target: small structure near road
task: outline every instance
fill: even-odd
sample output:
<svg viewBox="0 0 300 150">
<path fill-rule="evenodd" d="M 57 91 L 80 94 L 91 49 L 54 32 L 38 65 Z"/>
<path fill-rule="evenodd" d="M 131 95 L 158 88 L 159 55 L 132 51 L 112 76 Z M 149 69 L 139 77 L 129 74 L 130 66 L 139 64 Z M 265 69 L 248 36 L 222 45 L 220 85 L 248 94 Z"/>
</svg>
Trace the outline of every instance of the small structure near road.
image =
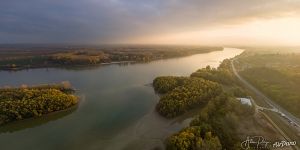
<svg viewBox="0 0 300 150">
<path fill-rule="evenodd" d="M 252 104 L 251 99 L 247 98 L 237 98 L 242 104 L 252 106 Z"/>
</svg>

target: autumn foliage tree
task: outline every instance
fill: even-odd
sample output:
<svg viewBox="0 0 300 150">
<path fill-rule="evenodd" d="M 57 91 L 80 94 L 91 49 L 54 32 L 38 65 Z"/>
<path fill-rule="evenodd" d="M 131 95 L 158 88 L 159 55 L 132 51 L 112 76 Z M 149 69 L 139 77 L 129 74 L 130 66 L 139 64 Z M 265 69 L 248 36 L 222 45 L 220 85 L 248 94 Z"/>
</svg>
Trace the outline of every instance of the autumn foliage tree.
<svg viewBox="0 0 300 150">
<path fill-rule="evenodd" d="M 218 137 L 212 134 L 211 132 L 207 131 L 199 126 L 191 126 L 193 127 L 188 127 L 175 134 L 171 136 L 167 139 L 166 149 L 169 150 L 221 150 L 222 146 L 220 142 Z"/>
<path fill-rule="evenodd" d="M 9 122 L 23 119 L 27 118 L 36 117 L 53 112 L 63 110 L 75 105 L 78 101 L 77 97 L 71 94 L 69 89 L 64 88 L 63 86 L 54 85 L 52 86 L 27 87 L 17 88 L 8 88 L 0 90 L 0 125 Z"/>
<path fill-rule="evenodd" d="M 184 113 L 193 108 L 197 106 L 203 105 L 207 103 L 210 99 L 218 95 L 222 92 L 222 87 L 217 83 L 199 78 L 179 77 L 159 77 L 154 80 L 154 86 L 158 91 L 162 93 L 167 92 L 165 95 L 161 96 L 160 100 L 156 107 L 157 111 L 162 115 L 168 118 L 172 118 Z M 170 83 L 169 87 L 166 85 Z"/>
</svg>

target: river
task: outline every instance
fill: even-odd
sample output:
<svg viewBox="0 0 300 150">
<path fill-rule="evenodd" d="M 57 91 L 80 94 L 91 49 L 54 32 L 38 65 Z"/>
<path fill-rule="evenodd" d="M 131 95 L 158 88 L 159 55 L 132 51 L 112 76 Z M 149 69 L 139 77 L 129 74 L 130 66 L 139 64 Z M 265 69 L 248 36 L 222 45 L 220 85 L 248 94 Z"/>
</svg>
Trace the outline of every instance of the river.
<svg viewBox="0 0 300 150">
<path fill-rule="evenodd" d="M 198 69 L 209 65 L 213 67 L 217 67 L 221 61 L 227 58 L 231 58 L 241 53 L 244 50 L 232 48 L 224 48 L 224 50 L 178 58 L 154 61 L 147 63 L 123 65 L 118 64 L 99 66 L 101 67 L 86 69 L 33 69 L 14 72 L 0 71 L 0 87 L 8 85 L 17 86 L 24 84 L 32 85 L 50 83 L 56 83 L 64 81 L 70 81 L 73 86 L 78 90 L 78 93 L 81 97 L 81 101 L 78 107 L 71 110 L 39 118 L 16 122 L 0 127 L 0 150 L 81 150 L 112 150 L 127 149 L 131 150 L 150 149 L 163 147 L 163 139 L 167 136 L 187 125 L 189 120 L 182 121 L 178 122 L 162 118 L 155 112 L 154 107 L 159 98 L 150 85 L 155 77 L 167 75 L 187 76 Z"/>
</svg>

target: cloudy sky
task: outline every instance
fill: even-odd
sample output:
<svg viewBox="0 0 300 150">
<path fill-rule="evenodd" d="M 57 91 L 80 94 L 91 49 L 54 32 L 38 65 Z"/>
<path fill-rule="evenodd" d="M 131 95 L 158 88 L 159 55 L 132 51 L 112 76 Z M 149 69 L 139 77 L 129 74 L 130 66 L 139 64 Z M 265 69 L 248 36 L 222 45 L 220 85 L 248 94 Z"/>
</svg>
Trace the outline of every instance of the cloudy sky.
<svg viewBox="0 0 300 150">
<path fill-rule="evenodd" d="M 253 44 L 260 45 L 300 45 L 300 0 L 1 0 L 0 7 L 0 43 L 63 43 L 86 44 L 109 44 L 118 43 L 141 44 L 188 44 L 205 45 L 224 44 L 249 45 Z"/>
</svg>

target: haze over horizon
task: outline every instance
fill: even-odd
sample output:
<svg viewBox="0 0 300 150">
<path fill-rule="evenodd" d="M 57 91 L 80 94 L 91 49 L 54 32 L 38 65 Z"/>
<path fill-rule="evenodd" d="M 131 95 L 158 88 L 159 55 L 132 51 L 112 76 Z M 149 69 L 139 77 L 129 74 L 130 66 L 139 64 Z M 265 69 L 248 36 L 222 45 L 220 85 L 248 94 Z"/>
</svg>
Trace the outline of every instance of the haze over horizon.
<svg viewBox="0 0 300 150">
<path fill-rule="evenodd" d="M 269 45 L 300 46 L 300 0 L 250 0 L 188 0 L 184 1 L 178 0 L 86 0 L 62 0 L 58 1 L 44 0 L 31 0 L 25 1 L 19 0 L 1 1 L 0 10 L 0 43 L 4 44 L 9 43 L 51 43 L 94 44 L 169 44 L 192 45 Z"/>
</svg>

